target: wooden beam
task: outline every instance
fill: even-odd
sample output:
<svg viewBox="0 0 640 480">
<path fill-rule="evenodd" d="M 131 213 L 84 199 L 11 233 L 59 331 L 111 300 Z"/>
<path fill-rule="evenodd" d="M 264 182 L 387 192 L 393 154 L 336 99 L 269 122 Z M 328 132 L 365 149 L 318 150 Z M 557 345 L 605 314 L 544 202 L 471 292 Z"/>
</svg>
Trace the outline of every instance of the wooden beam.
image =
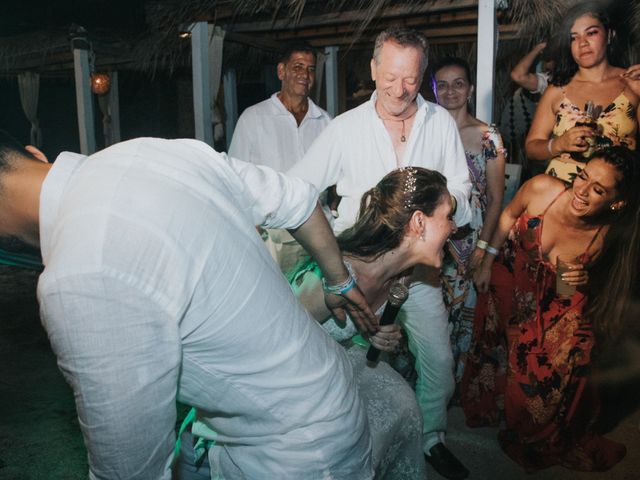
<svg viewBox="0 0 640 480">
<path fill-rule="evenodd" d="M 292 19 L 287 19 L 271 21 L 240 23 L 236 24 L 230 23 L 226 26 L 226 31 L 243 32 L 272 32 L 276 30 L 286 30 L 329 25 L 344 24 L 355 22 L 361 22 L 367 20 L 367 13 L 366 9 L 350 11 L 330 13 L 313 16 L 305 16 L 296 22 Z M 416 15 L 468 9 L 476 9 L 479 0 L 460 0 L 453 2 L 449 0 L 433 0 L 411 6 L 405 5 L 391 6 L 384 9 L 375 16 L 379 18 L 390 19 L 410 15 Z"/>
<path fill-rule="evenodd" d="M 272 37 L 252 35 L 234 32 L 226 32 L 224 40 L 254 47 L 265 50 L 269 50 L 278 52 L 282 50 L 283 44 Z"/>
<path fill-rule="evenodd" d="M 413 28 L 425 28 L 439 26 L 444 24 L 451 25 L 475 25 L 477 22 L 477 12 L 457 12 L 457 13 L 433 15 L 434 16 L 413 16 L 404 18 L 400 20 L 390 21 L 383 20 L 376 23 L 375 27 L 369 30 L 381 31 L 392 25 L 400 25 Z M 351 24 L 346 24 L 342 25 L 325 26 L 273 32 L 270 37 L 282 41 L 294 38 L 315 38 L 340 35 L 355 34 L 357 30 L 357 25 Z"/>
<path fill-rule="evenodd" d="M 461 26 L 425 29 L 416 29 L 425 34 L 430 43 L 436 43 L 440 44 L 447 43 L 453 43 L 453 41 L 448 41 L 449 37 L 454 38 L 469 38 L 475 43 L 478 29 L 476 25 L 470 26 Z M 307 38 L 308 42 L 313 46 L 318 48 L 331 45 L 355 47 L 362 44 L 367 45 L 372 49 L 376 36 L 375 32 L 374 34 L 364 35 L 359 38 L 357 43 L 353 43 L 351 36 L 319 38 Z M 505 38 L 502 34 L 513 34 L 511 38 L 515 37 L 518 30 L 518 25 L 514 24 L 499 26 L 500 38 Z"/>
</svg>

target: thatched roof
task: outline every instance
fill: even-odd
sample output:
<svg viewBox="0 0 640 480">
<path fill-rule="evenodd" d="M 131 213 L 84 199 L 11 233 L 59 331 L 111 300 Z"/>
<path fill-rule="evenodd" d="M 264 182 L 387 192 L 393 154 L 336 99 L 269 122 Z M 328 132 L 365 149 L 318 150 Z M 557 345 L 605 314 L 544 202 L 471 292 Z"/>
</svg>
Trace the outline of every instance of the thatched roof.
<svg viewBox="0 0 640 480">
<path fill-rule="evenodd" d="M 66 0 L 43 2 L 42 9 L 36 10 L 19 5 L 6 6 L 11 10 L 3 16 L 8 27 L 0 26 L 0 36 L 20 31 L 19 35 L 0 37 L 0 72 L 10 73 L 32 68 L 47 73 L 72 69 L 72 62 L 68 31 L 71 21 L 86 27 L 97 65 L 106 68 L 130 68 L 153 73 L 160 70 L 170 71 L 190 64 L 190 43 L 177 35 L 180 30 L 192 22 L 206 20 L 226 29 L 224 65 L 238 67 L 260 64 L 260 59 L 268 58 L 287 40 L 304 39 L 316 46 L 339 45 L 347 49 L 371 48 L 373 38 L 381 30 L 392 24 L 404 25 L 424 31 L 435 50 L 452 51 L 465 44 L 464 50 L 475 58 L 474 44 L 477 30 L 477 0 L 143 0 L 96 0 L 81 2 Z M 522 52 L 538 39 L 547 38 L 567 6 L 577 0 L 497 0 L 499 6 L 498 21 L 502 50 L 506 40 L 522 39 L 516 50 Z M 640 5 L 632 0 L 620 0 L 612 2 L 618 15 L 634 38 L 640 38 Z"/>
</svg>

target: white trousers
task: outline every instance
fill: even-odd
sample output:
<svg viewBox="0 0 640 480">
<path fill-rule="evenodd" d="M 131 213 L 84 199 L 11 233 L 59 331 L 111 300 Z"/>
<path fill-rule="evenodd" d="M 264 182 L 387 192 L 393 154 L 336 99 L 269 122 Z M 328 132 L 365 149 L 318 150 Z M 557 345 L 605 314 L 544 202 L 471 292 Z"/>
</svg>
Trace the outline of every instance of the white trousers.
<svg viewBox="0 0 640 480">
<path fill-rule="evenodd" d="M 438 270 L 432 269 L 420 277 L 425 281 L 411 283 L 409 298 L 403 306 L 399 315 L 400 322 L 407 332 L 409 341 L 409 349 L 416 358 L 416 369 L 417 373 L 416 394 L 423 418 L 423 452 L 428 452 L 431 447 L 440 442 L 444 442 L 444 434 L 447 424 L 447 407 L 455 388 L 453 369 L 454 362 L 449 338 L 448 313 L 444 302 Z"/>
</svg>

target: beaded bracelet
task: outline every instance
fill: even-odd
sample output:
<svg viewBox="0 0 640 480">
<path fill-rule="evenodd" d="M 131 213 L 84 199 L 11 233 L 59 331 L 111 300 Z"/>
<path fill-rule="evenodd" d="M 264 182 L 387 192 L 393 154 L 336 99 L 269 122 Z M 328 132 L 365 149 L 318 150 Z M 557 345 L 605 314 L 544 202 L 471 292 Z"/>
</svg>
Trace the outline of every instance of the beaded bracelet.
<svg viewBox="0 0 640 480">
<path fill-rule="evenodd" d="M 478 240 L 476 244 L 476 248 L 478 248 L 482 250 L 486 250 L 489 245 L 486 241 L 482 240 Z"/>
<path fill-rule="evenodd" d="M 490 245 L 487 245 L 486 249 L 485 247 L 486 252 L 495 256 L 497 256 L 499 252 L 500 251 L 496 248 Z"/>
<path fill-rule="evenodd" d="M 324 276 L 322 280 L 323 289 L 326 294 L 340 295 L 344 295 L 354 288 L 356 285 L 356 281 L 352 269 L 351 265 L 345 262 L 345 266 L 347 269 L 349 274 L 346 280 L 338 284 L 334 285 L 327 285 Z"/>
</svg>

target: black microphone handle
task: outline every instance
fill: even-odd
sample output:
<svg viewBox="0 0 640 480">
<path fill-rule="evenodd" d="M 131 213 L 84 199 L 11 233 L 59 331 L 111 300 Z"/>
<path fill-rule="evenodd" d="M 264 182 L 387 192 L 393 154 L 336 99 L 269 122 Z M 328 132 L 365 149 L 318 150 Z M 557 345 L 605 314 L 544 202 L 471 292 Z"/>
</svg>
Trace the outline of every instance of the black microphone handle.
<svg viewBox="0 0 640 480">
<path fill-rule="evenodd" d="M 388 325 L 394 323 L 396 319 L 401 307 L 408 296 L 408 288 L 403 284 L 399 282 L 391 286 L 388 300 L 380 320 L 380 325 Z M 366 357 L 369 362 L 377 362 L 381 351 L 374 346 L 370 344 Z"/>
</svg>

